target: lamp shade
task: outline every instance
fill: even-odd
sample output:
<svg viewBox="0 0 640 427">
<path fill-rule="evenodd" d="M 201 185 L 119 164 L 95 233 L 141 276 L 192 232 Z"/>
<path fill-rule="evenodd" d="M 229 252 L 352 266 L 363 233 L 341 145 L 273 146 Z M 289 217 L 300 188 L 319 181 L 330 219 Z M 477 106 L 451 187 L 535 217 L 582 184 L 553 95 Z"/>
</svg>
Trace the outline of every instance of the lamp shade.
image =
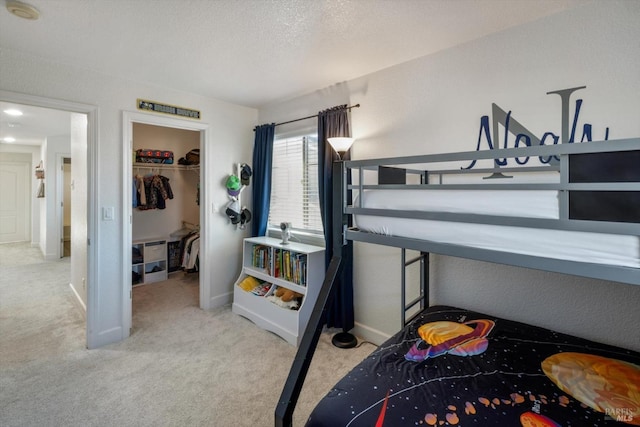
<svg viewBox="0 0 640 427">
<path fill-rule="evenodd" d="M 342 154 L 349 150 L 355 139 L 350 137 L 332 137 L 326 139 L 329 143 L 338 154 Z"/>
</svg>

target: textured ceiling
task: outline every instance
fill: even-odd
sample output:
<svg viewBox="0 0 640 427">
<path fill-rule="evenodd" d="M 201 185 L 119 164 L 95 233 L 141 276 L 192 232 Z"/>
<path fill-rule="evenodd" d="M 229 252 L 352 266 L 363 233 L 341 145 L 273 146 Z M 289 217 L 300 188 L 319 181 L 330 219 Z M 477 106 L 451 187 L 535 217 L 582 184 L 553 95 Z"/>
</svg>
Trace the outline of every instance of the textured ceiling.
<svg viewBox="0 0 640 427">
<path fill-rule="evenodd" d="M 30 21 L 14 17 L 3 7 L 0 11 L 0 46 L 25 52 L 65 63 L 97 70 L 106 74 L 195 93 L 241 105 L 258 108 L 271 102 L 301 95 L 348 80 L 573 7 L 591 0 L 24 0 L 41 12 L 40 20 Z"/>
</svg>

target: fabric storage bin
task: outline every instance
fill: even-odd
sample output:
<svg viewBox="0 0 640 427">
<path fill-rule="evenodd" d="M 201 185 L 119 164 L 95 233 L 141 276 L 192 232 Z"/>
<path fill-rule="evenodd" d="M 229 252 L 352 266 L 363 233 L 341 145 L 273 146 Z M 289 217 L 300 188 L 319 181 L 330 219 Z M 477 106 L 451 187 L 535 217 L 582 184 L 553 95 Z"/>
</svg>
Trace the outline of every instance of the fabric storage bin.
<svg viewBox="0 0 640 427">
<path fill-rule="evenodd" d="M 167 255 L 166 250 L 166 241 L 162 241 L 152 242 L 145 243 L 144 254 L 145 261 L 146 263 L 160 260 L 165 260 Z"/>
</svg>

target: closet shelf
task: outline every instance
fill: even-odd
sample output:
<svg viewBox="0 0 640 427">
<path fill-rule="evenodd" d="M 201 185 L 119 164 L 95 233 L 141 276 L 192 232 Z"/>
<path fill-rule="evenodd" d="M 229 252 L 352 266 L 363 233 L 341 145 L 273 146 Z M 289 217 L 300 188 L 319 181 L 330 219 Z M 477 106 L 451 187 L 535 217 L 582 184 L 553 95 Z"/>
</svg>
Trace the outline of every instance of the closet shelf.
<svg viewBox="0 0 640 427">
<path fill-rule="evenodd" d="M 132 285 L 134 286 L 167 280 L 167 240 L 162 238 L 156 239 L 135 240 L 132 244 Z"/>
<path fill-rule="evenodd" d="M 132 164 L 134 169 L 159 170 L 188 170 L 199 171 L 201 165 L 187 165 L 173 164 L 151 163 L 144 163 L 136 162 Z"/>
</svg>

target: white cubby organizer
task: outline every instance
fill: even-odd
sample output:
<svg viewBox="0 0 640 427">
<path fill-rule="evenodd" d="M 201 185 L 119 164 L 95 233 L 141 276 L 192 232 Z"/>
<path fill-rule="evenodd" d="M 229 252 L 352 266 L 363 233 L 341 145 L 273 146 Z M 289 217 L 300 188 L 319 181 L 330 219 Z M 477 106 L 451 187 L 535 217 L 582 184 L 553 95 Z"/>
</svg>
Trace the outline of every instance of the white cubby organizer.
<svg viewBox="0 0 640 427">
<path fill-rule="evenodd" d="M 246 238 L 243 243 L 243 258 L 242 271 L 234 286 L 234 297 L 232 311 L 249 319 L 262 328 L 280 336 L 293 345 L 299 345 L 324 279 L 324 248 L 300 243 L 290 242 L 284 246 L 279 239 L 265 237 Z M 298 310 L 281 307 L 267 299 L 274 291 L 274 287 L 283 287 L 304 295 Z M 238 286 L 248 275 L 273 285 L 267 294 L 259 296 Z"/>
<path fill-rule="evenodd" d="M 141 259 L 132 258 L 132 270 L 140 275 L 140 281 L 133 286 L 167 280 L 168 276 L 167 266 L 167 243 L 166 239 L 147 239 L 133 242 L 132 247 L 138 249 L 142 257 Z"/>
</svg>

